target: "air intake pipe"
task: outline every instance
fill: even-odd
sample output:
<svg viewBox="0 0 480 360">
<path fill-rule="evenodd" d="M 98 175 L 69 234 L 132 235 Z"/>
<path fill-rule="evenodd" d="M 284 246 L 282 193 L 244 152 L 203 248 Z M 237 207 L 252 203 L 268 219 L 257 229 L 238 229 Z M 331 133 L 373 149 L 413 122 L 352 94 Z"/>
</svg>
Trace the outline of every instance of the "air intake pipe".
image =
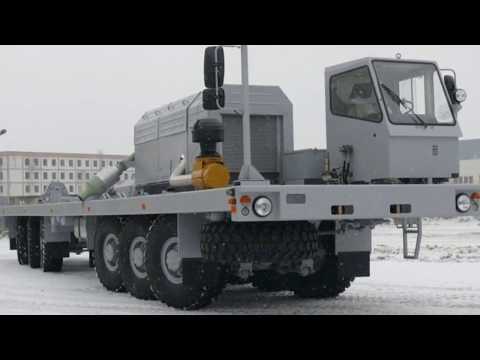
<svg viewBox="0 0 480 360">
<path fill-rule="evenodd" d="M 172 188 L 186 187 L 193 186 L 196 190 L 207 189 L 211 189 L 225 187 L 230 183 L 230 173 L 228 169 L 225 165 L 223 159 L 217 152 L 217 143 L 224 142 L 224 128 L 221 121 L 214 119 L 203 119 L 196 122 L 192 132 L 193 142 L 200 144 L 201 154 L 196 158 L 191 174 L 184 175 L 186 166 L 186 160 L 184 157 L 170 177 L 169 183 Z"/>
</svg>

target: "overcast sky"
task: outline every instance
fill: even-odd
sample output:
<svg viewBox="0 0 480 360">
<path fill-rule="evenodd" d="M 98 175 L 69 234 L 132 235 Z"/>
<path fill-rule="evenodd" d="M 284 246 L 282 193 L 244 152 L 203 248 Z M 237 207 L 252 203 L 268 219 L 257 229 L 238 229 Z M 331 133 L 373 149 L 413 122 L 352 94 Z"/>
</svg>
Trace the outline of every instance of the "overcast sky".
<svg viewBox="0 0 480 360">
<path fill-rule="evenodd" d="M 203 88 L 203 46 L 0 46 L 0 128 L 8 128 L 8 134 L 0 138 L 0 150 L 50 151 L 55 152 L 80 152 L 129 153 L 133 151 L 133 126 L 144 112 L 199 91 Z M 474 104 L 480 104 L 480 46 L 289 46 L 250 46 L 250 83 L 260 85 L 280 85 L 294 105 L 295 148 L 325 147 L 324 67 L 368 56 L 393 58 L 397 52 L 409 59 L 436 60 L 442 68 L 454 68 L 457 72 L 459 86 L 467 90 L 469 97 L 459 118 L 465 138 L 480 138 L 480 129 Z M 226 83 L 240 83 L 239 50 L 226 49 Z"/>
</svg>

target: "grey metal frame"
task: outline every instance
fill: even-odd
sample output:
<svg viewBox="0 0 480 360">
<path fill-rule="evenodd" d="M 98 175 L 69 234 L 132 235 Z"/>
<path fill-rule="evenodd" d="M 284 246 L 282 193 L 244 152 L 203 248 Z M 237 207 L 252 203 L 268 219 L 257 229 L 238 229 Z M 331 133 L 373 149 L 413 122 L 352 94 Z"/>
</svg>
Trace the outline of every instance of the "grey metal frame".
<svg viewBox="0 0 480 360">
<path fill-rule="evenodd" d="M 238 205 L 241 196 L 246 195 L 251 197 L 266 196 L 272 200 L 274 209 L 271 215 L 265 218 L 258 217 L 251 210 L 247 216 L 242 215 L 240 204 L 237 212 L 230 215 L 233 222 L 245 222 L 317 220 L 340 220 L 435 217 L 455 217 L 479 215 L 480 211 L 478 206 L 474 205 L 468 213 L 459 213 L 456 208 L 456 198 L 458 194 L 480 192 L 480 186 L 451 184 L 437 185 L 263 185 L 244 185 L 220 189 L 143 196 L 123 199 L 95 200 L 84 202 L 76 201 L 74 202 L 0 207 L 0 216 L 11 217 L 27 217 L 31 216 L 58 217 L 124 216 L 130 215 L 230 213 L 229 193 L 234 190 Z M 332 215 L 332 206 L 353 206 L 354 214 Z M 410 205 L 412 212 L 401 214 L 391 214 L 390 207 L 396 205 Z M 304 199 L 303 203 L 288 203 L 287 199 L 290 194 Z"/>
</svg>

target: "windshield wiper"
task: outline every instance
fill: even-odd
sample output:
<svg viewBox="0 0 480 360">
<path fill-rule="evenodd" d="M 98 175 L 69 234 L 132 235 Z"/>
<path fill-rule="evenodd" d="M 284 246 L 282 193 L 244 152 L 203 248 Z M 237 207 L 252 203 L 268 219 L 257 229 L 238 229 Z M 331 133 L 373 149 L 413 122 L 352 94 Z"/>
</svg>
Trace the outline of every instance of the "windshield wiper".
<svg viewBox="0 0 480 360">
<path fill-rule="evenodd" d="M 417 114 L 414 112 L 413 108 L 408 107 L 406 101 L 400 98 L 398 94 L 397 94 L 391 89 L 389 87 L 382 83 L 381 86 L 387 93 L 397 105 L 402 105 L 408 112 L 407 114 L 411 115 L 422 124 L 426 128 L 428 127 L 427 123 Z"/>
</svg>

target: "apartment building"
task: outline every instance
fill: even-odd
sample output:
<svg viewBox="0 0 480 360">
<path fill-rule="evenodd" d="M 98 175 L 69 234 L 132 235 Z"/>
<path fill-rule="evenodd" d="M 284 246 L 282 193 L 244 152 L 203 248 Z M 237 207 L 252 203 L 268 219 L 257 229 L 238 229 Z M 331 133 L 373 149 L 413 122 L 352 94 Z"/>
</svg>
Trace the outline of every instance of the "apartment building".
<svg viewBox="0 0 480 360">
<path fill-rule="evenodd" d="M 103 168 L 114 166 L 127 157 L 126 155 L 90 154 L 58 153 L 27 152 L 7 151 L 0 153 L 0 197 L 7 198 L 9 203 L 13 204 L 22 203 L 29 203 L 34 201 L 45 192 L 50 183 L 58 181 L 64 183 L 70 195 L 77 195 L 83 190 L 86 183 Z M 131 181 L 134 177 L 134 169 L 129 169 L 123 176 L 122 181 Z"/>
</svg>

